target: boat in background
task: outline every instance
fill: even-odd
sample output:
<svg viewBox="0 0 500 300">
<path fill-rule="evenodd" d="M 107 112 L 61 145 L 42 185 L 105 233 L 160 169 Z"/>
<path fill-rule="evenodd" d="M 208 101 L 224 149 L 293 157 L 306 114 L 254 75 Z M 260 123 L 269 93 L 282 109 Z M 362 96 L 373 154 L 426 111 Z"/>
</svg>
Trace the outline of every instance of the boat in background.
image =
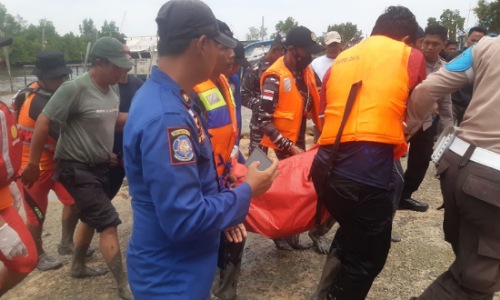
<svg viewBox="0 0 500 300">
<path fill-rule="evenodd" d="M 129 72 L 129 74 L 134 75 L 138 77 L 143 80 L 145 80 L 150 76 L 151 70 L 153 66 L 157 65 L 158 55 L 157 48 L 158 36 L 140 36 L 138 37 L 131 37 L 125 38 L 128 47 L 130 51 L 131 56 L 134 62 L 134 66 Z"/>
<path fill-rule="evenodd" d="M 264 56 L 269 50 L 274 40 L 266 40 L 264 41 L 260 41 L 249 43 L 244 46 L 246 59 L 251 63 L 252 63 L 258 60 Z"/>
</svg>

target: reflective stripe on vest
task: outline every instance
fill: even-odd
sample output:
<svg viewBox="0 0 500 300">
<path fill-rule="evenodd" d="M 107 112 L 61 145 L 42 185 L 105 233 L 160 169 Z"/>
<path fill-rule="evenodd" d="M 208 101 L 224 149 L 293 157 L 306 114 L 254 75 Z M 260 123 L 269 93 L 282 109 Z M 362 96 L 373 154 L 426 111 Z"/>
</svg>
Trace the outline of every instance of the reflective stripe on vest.
<svg viewBox="0 0 500 300">
<path fill-rule="evenodd" d="M 51 151 L 54 151 L 56 147 L 56 143 L 46 143 L 48 144 L 44 144 L 44 148 L 45 148 Z M 22 130 L 27 131 L 32 133 L 34 132 L 34 128 L 21 125 L 18 125 L 19 130 Z M 29 141 L 23 141 L 23 145 L 31 146 L 31 140 Z"/>
<path fill-rule="evenodd" d="M 2 135 L 1 139 L 2 143 L 2 156 L 5 166 L 7 177 L 7 179 L 11 179 L 15 174 L 15 172 L 11 159 L 9 151 L 9 135 L 7 131 L 7 130 L 11 130 L 7 123 L 5 112 L 2 110 L 0 110 L 0 124 L 2 131 L 1 133 Z"/>
<path fill-rule="evenodd" d="M 273 114 L 273 124 L 278 131 L 285 137 L 291 140 L 294 144 L 297 142 L 304 113 L 304 103 L 302 95 L 295 83 L 295 79 L 292 73 L 286 66 L 284 62 L 284 56 L 282 56 L 270 67 L 264 72 L 261 78 L 260 86 L 262 91 L 264 81 L 266 77 L 272 75 L 278 77 L 280 81 L 279 86 L 279 99 Z M 312 119 L 318 128 L 321 128 L 319 117 L 319 95 L 317 86 L 315 80 L 314 73 L 309 65 L 303 71 L 304 78 L 312 103 L 310 112 L 312 116 Z M 276 145 L 270 139 L 267 135 L 264 135 L 260 145 L 277 149 Z"/>
</svg>

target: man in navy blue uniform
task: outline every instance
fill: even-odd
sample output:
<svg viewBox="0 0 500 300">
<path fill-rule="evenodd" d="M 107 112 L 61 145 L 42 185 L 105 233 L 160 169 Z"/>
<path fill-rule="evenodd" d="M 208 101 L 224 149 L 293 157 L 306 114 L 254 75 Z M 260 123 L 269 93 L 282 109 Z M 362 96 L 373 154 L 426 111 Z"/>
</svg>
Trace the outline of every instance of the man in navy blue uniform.
<svg viewBox="0 0 500 300">
<path fill-rule="evenodd" d="M 158 44 L 159 60 L 150 77 L 134 98 L 124 133 L 124 155 L 126 172 L 132 197 L 134 221 L 127 257 L 130 286 L 136 299 L 210 299 L 210 289 L 215 273 L 221 232 L 231 227 L 230 236 L 235 240 L 240 240 L 245 233 L 235 225 L 243 222 L 249 207 L 251 198 L 268 190 L 277 174 L 277 160 L 265 171 L 257 171 L 257 161 L 250 166 L 244 183 L 231 190 L 219 192 L 210 141 L 201 119 L 187 96 L 196 84 L 208 80 L 216 61 L 218 43 L 230 47 L 236 46 L 235 41 L 220 33 L 214 15 L 208 6 L 199 0 L 171 0 L 160 8 L 157 18 L 159 40 Z"/>
</svg>

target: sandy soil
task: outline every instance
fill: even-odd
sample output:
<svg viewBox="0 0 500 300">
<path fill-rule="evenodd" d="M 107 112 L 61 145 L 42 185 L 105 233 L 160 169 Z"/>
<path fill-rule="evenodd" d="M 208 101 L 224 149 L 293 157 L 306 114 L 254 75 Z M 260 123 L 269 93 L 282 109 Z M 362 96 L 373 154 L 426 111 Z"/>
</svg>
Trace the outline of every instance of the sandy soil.
<svg viewBox="0 0 500 300">
<path fill-rule="evenodd" d="M 444 242 L 441 226 L 443 217 L 442 211 L 435 210 L 442 203 L 438 180 L 433 177 L 434 166 L 431 166 L 419 191 L 414 194 L 415 198 L 429 203 L 430 209 L 424 213 L 398 211 L 394 221 L 394 233 L 402 237 L 401 243 L 393 243 L 385 268 L 375 281 L 367 298 L 372 300 L 405 299 L 418 295 L 440 274 L 447 269 L 454 258 L 450 246 Z M 276 250 L 272 241 L 255 234 L 250 234 L 245 251 L 239 286 L 239 293 L 243 299 L 289 299 L 306 300 L 311 296 L 320 277 L 325 256 L 317 254 L 312 249 L 292 252 Z M 27 279 L 6 295 L 4 299 L 73 299 L 77 300 L 117 299 L 114 282 L 110 274 L 98 278 L 88 279 L 74 279 L 68 276 L 69 268 L 69 257 L 61 257 L 65 265 L 57 270 L 45 272 L 33 271 Z M 44 234 L 45 248 L 51 255 L 57 255 L 56 245 L 60 236 L 60 222 L 61 204 L 57 201 L 51 201 Z M 123 223 L 119 228 L 121 246 L 124 257 L 131 228 L 132 216 L 127 186 L 125 186 L 113 202 L 121 216 Z M 104 261 L 97 251 L 89 264 L 94 267 L 105 267 Z M 306 233 L 300 237 L 303 243 L 311 243 Z M 336 229 L 335 226 L 327 236 L 330 242 Z M 94 237 L 93 246 L 97 248 L 98 239 Z M 494 298 L 500 300 L 500 295 Z"/>
</svg>

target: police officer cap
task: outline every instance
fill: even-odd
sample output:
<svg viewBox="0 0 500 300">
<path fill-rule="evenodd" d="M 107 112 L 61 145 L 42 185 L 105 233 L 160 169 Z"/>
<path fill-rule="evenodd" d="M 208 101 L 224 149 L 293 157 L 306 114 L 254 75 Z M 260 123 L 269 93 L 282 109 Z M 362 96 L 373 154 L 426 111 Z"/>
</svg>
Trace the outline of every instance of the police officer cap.
<svg viewBox="0 0 500 300">
<path fill-rule="evenodd" d="M 57 78 L 62 76 L 71 74 L 72 70 L 66 65 L 64 58 L 64 53 L 57 51 L 46 51 L 38 54 L 36 58 L 35 68 L 31 73 L 39 78 L 46 79 L 50 79 Z"/>
<path fill-rule="evenodd" d="M 315 34 L 307 28 L 303 26 L 299 26 L 290 30 L 286 37 L 285 44 L 287 46 L 292 46 L 301 48 L 308 52 L 312 54 L 316 54 L 324 50 L 322 46 L 318 44 Z"/>
<path fill-rule="evenodd" d="M 165 3 L 159 10 L 156 20 L 158 27 L 158 35 L 161 40 L 166 41 L 181 40 L 197 38 L 203 35 L 215 40 L 219 43 L 230 48 L 236 47 L 236 42 L 232 39 L 224 34 L 220 31 L 215 17 L 211 9 L 204 3 L 198 0 L 172 0 Z"/>
</svg>

